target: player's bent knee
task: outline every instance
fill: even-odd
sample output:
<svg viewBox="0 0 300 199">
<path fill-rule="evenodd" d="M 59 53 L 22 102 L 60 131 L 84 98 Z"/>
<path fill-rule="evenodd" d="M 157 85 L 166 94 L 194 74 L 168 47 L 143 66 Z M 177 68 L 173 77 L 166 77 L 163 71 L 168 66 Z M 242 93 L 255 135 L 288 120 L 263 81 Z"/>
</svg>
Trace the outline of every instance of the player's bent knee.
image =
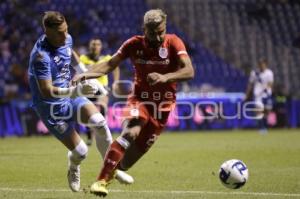
<svg viewBox="0 0 300 199">
<path fill-rule="evenodd" d="M 96 140 L 98 136 L 100 140 L 101 138 L 102 140 L 103 136 L 107 138 L 104 139 L 110 142 L 112 141 L 112 138 L 111 133 L 108 126 L 106 121 L 102 114 L 98 112 L 92 115 L 89 120 L 90 127 L 92 127 L 96 132 Z"/>
<path fill-rule="evenodd" d="M 122 133 L 122 137 L 130 143 L 132 143 L 135 139 L 136 141 L 136 139 L 138 135 L 138 133 L 133 131 L 131 131 L 127 129 L 128 130 L 123 131 Z"/>
<path fill-rule="evenodd" d="M 131 142 L 132 141 L 128 140 L 129 139 L 122 136 L 119 136 L 116 140 L 116 142 L 120 144 L 125 150 L 128 149 L 131 144 Z"/>
<path fill-rule="evenodd" d="M 136 139 L 140 133 L 141 129 L 141 126 L 135 126 L 131 127 L 128 127 L 123 129 L 122 133 L 121 133 L 123 137 L 130 141 L 130 142 Z"/>
<path fill-rule="evenodd" d="M 98 113 L 93 114 L 89 119 L 89 126 L 91 127 L 98 128 L 102 128 L 106 125 L 107 125 L 106 121 L 102 114 L 98 112 Z"/>
<path fill-rule="evenodd" d="M 88 148 L 84 141 L 82 139 L 77 146 L 72 150 L 72 159 L 79 161 L 80 161 L 84 160 L 87 156 L 88 152 Z"/>
</svg>

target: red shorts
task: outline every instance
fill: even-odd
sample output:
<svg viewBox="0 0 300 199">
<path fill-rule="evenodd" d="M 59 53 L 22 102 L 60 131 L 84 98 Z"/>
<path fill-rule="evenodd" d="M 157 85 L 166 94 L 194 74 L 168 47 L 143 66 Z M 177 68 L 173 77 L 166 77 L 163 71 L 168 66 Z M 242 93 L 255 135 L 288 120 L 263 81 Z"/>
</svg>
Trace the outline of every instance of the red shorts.
<svg viewBox="0 0 300 199">
<path fill-rule="evenodd" d="M 141 101 L 135 98 L 129 98 L 126 107 L 124 107 L 123 113 L 124 119 L 128 119 L 137 118 L 141 119 L 145 122 L 145 126 L 143 126 L 141 131 L 139 135 L 136 139 L 135 142 L 139 149 L 145 152 L 151 147 L 161 133 L 165 126 L 167 122 L 170 111 L 175 107 L 175 102 L 163 103 L 145 102 Z"/>
</svg>

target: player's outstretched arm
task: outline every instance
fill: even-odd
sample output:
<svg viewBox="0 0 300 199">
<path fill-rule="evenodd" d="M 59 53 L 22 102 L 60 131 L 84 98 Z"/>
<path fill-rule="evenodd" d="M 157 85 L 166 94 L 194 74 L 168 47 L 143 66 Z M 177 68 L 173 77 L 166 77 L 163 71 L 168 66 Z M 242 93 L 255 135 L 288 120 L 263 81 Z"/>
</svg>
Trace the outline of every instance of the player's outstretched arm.
<svg viewBox="0 0 300 199">
<path fill-rule="evenodd" d="M 73 65 L 74 70 L 75 68 L 76 74 L 80 74 L 88 71 L 87 67 L 80 61 L 80 58 L 77 53 L 73 50 L 72 51 Z M 100 91 L 101 95 L 107 95 L 108 93 L 108 92 L 104 87 L 98 80 L 94 79 L 90 79 L 85 83 L 96 85 L 99 91 Z M 85 76 L 84 79 L 86 79 Z"/>
<path fill-rule="evenodd" d="M 52 80 L 50 79 L 38 79 L 37 81 L 41 95 L 45 98 L 63 98 L 67 97 L 76 98 L 74 97 L 82 96 L 93 97 L 96 92 L 97 92 L 97 88 L 96 85 L 94 85 L 86 81 L 75 86 L 71 86 L 66 88 L 56 87 L 52 85 Z"/>
<path fill-rule="evenodd" d="M 184 56 L 186 57 L 180 57 L 179 59 L 179 63 L 181 67 L 178 71 L 171 73 L 166 74 L 168 82 L 181 81 L 189 80 L 194 78 L 194 68 L 193 68 L 191 60 L 189 56 Z"/>
<path fill-rule="evenodd" d="M 77 81 L 75 82 L 81 81 L 82 78 L 88 79 L 92 79 L 100 77 L 109 73 L 113 71 L 122 61 L 122 59 L 120 55 L 118 54 L 114 54 L 110 60 L 108 61 L 93 65 L 93 66 L 88 68 L 88 71 L 85 72 L 78 75 L 74 77 L 73 81 Z"/>
<path fill-rule="evenodd" d="M 120 71 L 119 67 L 117 67 L 113 70 L 112 74 L 113 72 L 113 80 L 114 82 L 118 82 L 120 79 Z"/>
<path fill-rule="evenodd" d="M 246 92 L 245 95 L 245 99 L 244 97 L 243 101 L 248 101 L 250 98 L 251 94 L 253 90 L 253 83 L 251 82 L 249 82 L 247 86 Z"/>
<path fill-rule="evenodd" d="M 190 58 L 188 56 L 184 56 L 179 58 L 180 69 L 175 72 L 165 74 L 153 73 L 148 74 L 147 78 L 148 82 L 152 85 L 154 85 L 158 83 L 173 82 L 189 80 L 194 78 L 194 69 L 191 62 Z"/>
</svg>

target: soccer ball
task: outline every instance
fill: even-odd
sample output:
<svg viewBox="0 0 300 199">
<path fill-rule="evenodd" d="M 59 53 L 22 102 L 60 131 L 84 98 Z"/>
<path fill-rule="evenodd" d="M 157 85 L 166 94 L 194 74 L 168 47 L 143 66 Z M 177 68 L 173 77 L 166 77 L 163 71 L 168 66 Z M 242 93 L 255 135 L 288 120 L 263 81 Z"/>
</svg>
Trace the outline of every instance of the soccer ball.
<svg viewBox="0 0 300 199">
<path fill-rule="evenodd" d="M 240 160 L 234 159 L 230 159 L 232 160 L 225 161 L 221 166 L 219 172 L 219 178 L 223 185 L 228 188 L 234 189 L 238 189 L 245 185 L 245 184 L 248 180 L 248 169 L 246 165 Z"/>
</svg>

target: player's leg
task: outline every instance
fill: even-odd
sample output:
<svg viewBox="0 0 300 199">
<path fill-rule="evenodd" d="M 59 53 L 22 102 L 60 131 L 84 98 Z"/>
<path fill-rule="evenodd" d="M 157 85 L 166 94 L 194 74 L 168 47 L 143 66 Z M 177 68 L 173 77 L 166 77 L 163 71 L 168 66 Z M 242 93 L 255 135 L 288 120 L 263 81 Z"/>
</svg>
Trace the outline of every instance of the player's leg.
<svg viewBox="0 0 300 199">
<path fill-rule="evenodd" d="M 93 127 L 91 127 L 95 133 L 96 144 L 97 148 L 102 155 L 103 159 L 104 157 L 108 147 L 112 142 L 112 140 L 111 135 L 110 137 L 108 145 L 103 143 L 102 139 L 103 140 L 107 139 L 107 138 L 103 132 L 104 129 L 107 128 L 107 132 L 108 130 L 110 135 L 111 134 L 111 133 L 108 127 L 101 128 L 100 127 L 102 126 L 98 126 L 97 123 L 101 123 L 100 119 L 100 116 L 98 119 L 94 117 L 92 118 L 88 116 L 89 117 L 89 121 L 88 121 L 91 125 Z M 106 121 L 106 116 L 107 108 L 108 98 L 109 97 L 105 96 L 100 98 L 95 102 L 95 107 L 96 105 L 98 111 L 103 117 L 105 125 L 106 124 L 107 127 Z M 105 153 L 102 153 L 101 151 L 105 146 Z"/>
<path fill-rule="evenodd" d="M 108 191 L 106 187 L 108 182 L 110 181 L 115 171 L 118 164 L 123 157 L 125 152 L 130 145 L 136 138 L 139 134 L 142 128 L 147 122 L 149 117 L 149 113 L 146 107 L 138 101 L 134 99 L 130 99 L 128 102 L 127 107 L 125 107 L 123 113 L 125 118 L 127 118 L 123 123 L 123 129 L 121 134 L 111 145 L 105 157 L 102 169 L 101 170 L 96 182 L 92 184 L 90 191 L 96 195 L 105 196 L 107 195 Z"/>
<path fill-rule="evenodd" d="M 80 189 L 80 165 L 82 161 L 86 158 L 88 152 L 88 148 L 85 143 L 81 138 L 76 131 L 72 122 L 69 122 L 59 121 L 59 123 L 49 125 L 47 122 L 46 125 L 48 127 L 49 131 L 53 133 L 68 149 L 69 150 L 67 154 L 68 160 L 68 169 L 67 176 L 70 189 L 74 192 L 78 192 Z M 64 125 L 65 123 L 68 127 L 65 131 L 64 128 L 56 128 L 60 125 Z"/>
<path fill-rule="evenodd" d="M 88 146 L 91 146 L 92 145 L 94 133 L 93 128 L 92 128 L 88 126 L 86 126 L 87 132 L 86 130 L 87 140 L 86 142 Z M 105 117 L 104 113 L 105 114 L 106 113 L 105 108 L 105 107 L 101 105 L 97 105 L 98 108 L 101 114 Z M 102 143 L 96 142 L 96 144 L 100 144 Z M 99 146 L 96 147 L 99 149 Z"/>
<path fill-rule="evenodd" d="M 153 145 L 158 138 L 161 133 L 163 129 L 163 125 L 161 124 L 156 120 L 152 118 L 150 118 L 148 122 L 142 129 L 139 135 L 126 151 L 123 157 L 118 166 L 119 169 L 125 171 L 132 167 Z"/>
<path fill-rule="evenodd" d="M 104 161 L 104 166 L 98 178 L 98 180 L 102 180 L 103 179 L 107 181 L 109 181 L 117 165 L 123 157 L 124 154 L 127 149 L 134 141 L 139 134 L 144 124 L 143 120 L 139 119 L 132 119 L 127 121 L 123 128 L 121 135 L 113 142 L 108 151 L 106 157 Z"/>
<path fill-rule="evenodd" d="M 102 114 L 105 119 L 106 117 L 108 102 L 108 96 L 103 96 L 93 99 L 95 98 L 90 99 L 96 106 L 101 114 Z M 93 141 L 94 133 L 93 129 L 87 126 L 86 128 L 87 130 L 86 132 L 87 138 L 86 142 L 88 146 L 91 146 Z"/>
<path fill-rule="evenodd" d="M 101 113 L 99 113 L 99 112 L 95 105 L 91 103 L 87 103 L 80 106 L 80 111 L 78 115 L 80 123 L 84 124 L 85 125 L 94 130 L 95 134 L 96 144 L 97 148 L 101 154 L 104 159 L 108 146 L 112 143 L 112 136 L 105 119 Z"/>
<path fill-rule="evenodd" d="M 60 140 L 69 150 L 68 153 L 68 174 L 67 174 L 69 185 L 72 191 L 76 192 L 80 190 L 80 164 L 86 157 L 88 152 L 88 148 L 85 143 L 74 129 L 68 134 L 70 135 L 66 136 Z"/>
<path fill-rule="evenodd" d="M 131 120 L 124 122 L 126 123 L 121 134 L 111 145 L 105 157 L 102 169 L 101 170 L 96 182 L 92 184 L 90 191 L 94 194 L 97 195 L 101 196 L 105 196 L 109 193 L 106 187 L 107 185 L 110 181 L 115 173 L 116 168 L 118 164 L 123 157 L 126 150 L 130 145 L 136 138 L 141 130 L 144 123 L 142 120 L 138 119 L 131 119 Z M 117 175 L 116 178 L 118 179 Z"/>
<path fill-rule="evenodd" d="M 90 127 L 86 127 L 86 134 L 87 138 L 86 143 L 89 147 L 90 146 L 92 145 L 92 129 Z"/>
<path fill-rule="evenodd" d="M 130 145 L 130 146 L 126 151 L 123 158 L 122 159 L 119 163 L 117 168 L 123 171 L 126 171 L 134 165 L 146 152 L 146 151 L 139 150 L 141 149 L 136 145 L 138 144 L 134 143 Z"/>
<path fill-rule="evenodd" d="M 127 105 L 124 109 L 123 113 L 125 118 L 126 118 L 123 123 L 123 128 L 121 134 L 111 145 L 107 153 L 105 158 L 103 167 L 97 180 L 102 180 L 109 181 L 112 176 L 113 172 L 120 161 L 122 159 L 125 152 L 138 136 L 141 130 L 147 123 L 150 117 L 149 112 L 145 104 L 142 103 L 135 99 L 130 99 Z"/>
<path fill-rule="evenodd" d="M 96 146 L 102 157 L 104 159 L 105 156 L 108 148 L 112 142 L 112 136 L 109 128 L 105 119 L 101 113 L 100 114 L 98 110 L 94 104 L 86 102 L 81 102 L 82 106 L 79 106 L 79 111 L 80 111 L 77 117 L 80 119 L 81 123 L 85 124 L 91 128 L 95 133 Z M 116 177 L 120 183 L 129 184 L 133 183 L 133 178 L 124 172 L 120 171 L 116 172 Z"/>
<path fill-rule="evenodd" d="M 261 128 L 260 132 L 264 134 L 268 132 L 268 121 L 267 123 L 268 117 L 272 109 L 273 105 L 272 99 L 269 95 L 269 97 L 263 98 L 262 102 L 264 106 L 262 107 L 264 108 L 263 111 L 263 117 L 261 122 L 262 124 L 261 123 Z"/>
<path fill-rule="evenodd" d="M 68 102 L 64 102 L 66 103 L 51 105 L 52 106 L 46 105 L 42 105 L 37 107 L 37 112 L 48 129 L 56 138 L 68 148 L 68 161 L 69 159 L 68 177 L 69 185 L 73 192 L 79 191 L 80 187 L 80 163 L 84 160 L 87 155 L 88 151 L 87 147 L 81 138 L 75 130 L 74 126 L 74 122 L 72 120 L 73 113 L 72 110 L 72 104 Z"/>
<path fill-rule="evenodd" d="M 267 132 L 267 118 L 269 113 L 270 107 L 272 107 L 271 103 L 269 98 L 258 98 L 255 100 L 256 110 L 256 115 L 258 120 L 258 124 L 259 132 L 262 134 L 266 134 Z"/>
<path fill-rule="evenodd" d="M 132 143 L 128 149 L 127 149 L 125 154 L 117 167 L 121 170 L 127 170 L 133 166 L 153 145 L 158 138 L 167 122 L 170 112 L 176 104 L 170 103 L 166 104 L 162 104 L 161 107 L 165 109 L 159 109 L 159 110 L 158 114 L 153 114 L 149 117 L 148 121 L 141 131 L 137 138 L 135 140 L 133 144 Z"/>
<path fill-rule="evenodd" d="M 265 132 L 266 128 L 265 129 L 264 116 L 264 105 L 261 98 L 256 98 L 254 102 L 255 102 L 255 114 L 257 121 L 257 126 L 259 130 L 259 132 Z"/>
</svg>

